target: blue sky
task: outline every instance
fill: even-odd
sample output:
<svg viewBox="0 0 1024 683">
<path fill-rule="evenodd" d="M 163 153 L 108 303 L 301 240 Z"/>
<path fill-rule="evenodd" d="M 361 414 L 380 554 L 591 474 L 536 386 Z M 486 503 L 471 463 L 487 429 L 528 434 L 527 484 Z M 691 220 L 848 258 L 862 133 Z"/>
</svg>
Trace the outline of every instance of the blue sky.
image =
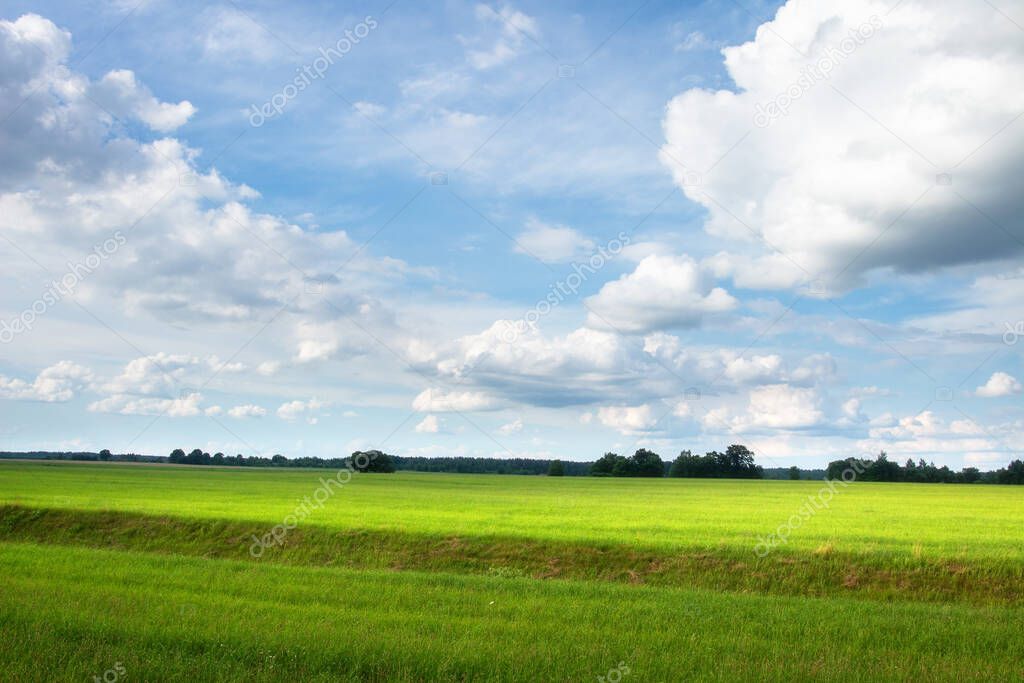
<svg viewBox="0 0 1024 683">
<path fill-rule="evenodd" d="M 4 3 L 1 19 L 0 246 L 6 267 L 0 277 L 0 449 L 100 449 L 163 454 L 178 446 L 236 453 L 334 456 L 369 446 L 403 454 L 590 459 L 647 445 L 664 455 L 746 442 L 764 465 L 820 466 L 833 458 L 878 452 L 988 469 L 1019 456 L 1024 337 L 1024 246 L 1019 179 L 1024 159 L 1023 14 L 1010 3 L 838 2 L 550 3 L 199 3 L 126 0 L 102 3 Z"/>
</svg>

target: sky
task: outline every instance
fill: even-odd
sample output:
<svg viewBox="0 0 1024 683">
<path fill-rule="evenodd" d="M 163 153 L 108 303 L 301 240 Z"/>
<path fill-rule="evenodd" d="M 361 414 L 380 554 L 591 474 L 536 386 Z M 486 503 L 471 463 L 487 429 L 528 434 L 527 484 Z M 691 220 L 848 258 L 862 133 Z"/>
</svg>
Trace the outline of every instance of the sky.
<svg viewBox="0 0 1024 683">
<path fill-rule="evenodd" d="M 1024 330 L 1024 5 L 1010 0 L 733 1 L 612 3 L 214 2 L 0 2 L 0 450 L 99 450 L 165 455 L 177 446 L 231 454 L 339 457 L 368 447 L 402 455 L 592 459 L 649 447 L 665 458 L 745 443 L 763 466 L 819 467 L 835 459 L 876 454 L 992 470 L 1021 455 Z"/>
</svg>

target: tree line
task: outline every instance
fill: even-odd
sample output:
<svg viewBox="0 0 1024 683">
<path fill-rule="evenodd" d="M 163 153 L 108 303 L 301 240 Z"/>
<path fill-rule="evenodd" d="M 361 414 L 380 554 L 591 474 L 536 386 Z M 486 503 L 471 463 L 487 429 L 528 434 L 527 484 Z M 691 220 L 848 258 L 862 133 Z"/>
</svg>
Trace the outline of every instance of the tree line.
<svg viewBox="0 0 1024 683">
<path fill-rule="evenodd" d="M 590 466 L 590 476 L 607 477 L 663 477 L 722 478 L 763 478 L 764 474 L 763 468 L 754 463 L 754 453 L 742 445 L 735 444 L 728 447 L 724 453 L 712 451 L 702 455 L 694 455 L 690 450 L 684 450 L 669 464 L 664 462 L 658 454 L 643 448 L 639 449 L 631 456 L 626 457 L 612 452 L 607 453 Z"/>
<path fill-rule="evenodd" d="M 211 454 L 195 448 L 188 453 L 179 448 L 164 456 L 133 454 L 116 454 L 106 449 L 99 452 L 0 452 L 0 460 L 13 458 L 57 460 L 166 463 L 198 465 L 256 467 L 315 468 L 340 469 L 352 465 L 352 459 L 361 454 L 367 454 L 370 464 L 359 471 L 377 472 L 412 471 L 430 472 L 565 476 L 776 479 L 841 479 L 845 470 L 853 470 L 857 480 L 895 482 L 1008 484 L 1024 485 L 1024 462 L 1015 459 L 1005 468 L 984 472 L 974 467 L 965 467 L 959 472 L 920 460 L 916 463 L 908 459 L 904 465 L 889 460 L 885 451 L 874 459 L 850 458 L 832 461 L 825 470 L 791 468 L 764 468 L 754 463 L 754 454 L 745 446 L 733 443 L 724 452 L 710 451 L 701 456 L 684 449 L 672 462 L 666 462 L 655 452 L 642 448 L 629 457 L 610 452 L 593 462 L 518 458 L 442 457 L 407 457 L 383 453 L 378 450 L 354 452 L 349 458 L 287 457 L 278 454 L 271 457 Z"/>
<path fill-rule="evenodd" d="M 395 471 L 394 456 L 375 450 L 353 452 L 349 458 L 335 458 L 325 459 L 317 457 L 303 457 L 290 459 L 278 454 L 271 457 L 234 455 L 230 456 L 219 452 L 212 455 L 197 448 L 186 454 L 180 447 L 171 452 L 166 461 L 173 464 L 255 467 L 320 468 L 341 469 L 349 466 L 357 471 L 390 473 Z"/>
<path fill-rule="evenodd" d="M 965 467 L 956 473 L 947 466 L 938 467 L 933 463 L 927 463 L 921 458 L 916 464 L 909 458 L 902 467 L 898 462 L 889 460 L 886 452 L 882 451 L 874 460 L 851 457 L 830 462 L 826 470 L 826 479 L 841 479 L 843 471 L 850 470 L 857 473 L 856 479 L 865 481 L 928 483 L 960 483 L 971 484 L 975 483 L 1024 485 L 1024 461 L 1014 459 L 1007 467 L 994 471 L 983 472 L 974 467 Z"/>
</svg>

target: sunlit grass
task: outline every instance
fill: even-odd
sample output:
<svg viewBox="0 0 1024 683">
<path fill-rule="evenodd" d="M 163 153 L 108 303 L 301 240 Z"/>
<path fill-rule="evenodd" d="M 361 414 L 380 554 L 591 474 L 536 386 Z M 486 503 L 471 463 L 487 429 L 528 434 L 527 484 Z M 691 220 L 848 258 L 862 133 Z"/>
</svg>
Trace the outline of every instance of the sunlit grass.
<svg viewBox="0 0 1024 683">
<path fill-rule="evenodd" d="M 800 523 L 787 542 L 762 559 L 753 551 L 759 539 L 785 523 L 825 487 L 823 482 L 594 479 L 430 474 L 358 475 L 335 492 L 259 560 L 248 553 L 251 536 L 283 522 L 331 471 L 0 462 L 0 680 L 91 680 L 121 663 L 125 680 L 480 681 L 592 681 L 624 663 L 631 672 L 621 681 L 736 680 L 794 681 L 1018 680 L 1024 676 L 1024 487 L 857 484 L 837 488 L 828 505 Z"/>
<path fill-rule="evenodd" d="M 358 475 L 302 523 L 336 529 L 373 529 L 425 534 L 522 537 L 598 543 L 623 543 L 677 550 L 698 549 L 752 551 L 760 536 L 773 532 L 823 489 L 823 481 L 645 480 L 399 473 L 391 475 Z M 828 508 L 818 511 L 790 535 L 786 550 L 810 552 L 826 546 L 839 553 L 876 553 L 956 558 L 1024 560 L 1024 487 L 995 486 L 857 483 L 837 488 Z M 114 510 L 215 519 L 254 520 L 277 524 L 305 497 L 312 496 L 329 470 L 260 470 L 143 466 L 0 463 L 0 503 L 94 510 Z"/>
</svg>

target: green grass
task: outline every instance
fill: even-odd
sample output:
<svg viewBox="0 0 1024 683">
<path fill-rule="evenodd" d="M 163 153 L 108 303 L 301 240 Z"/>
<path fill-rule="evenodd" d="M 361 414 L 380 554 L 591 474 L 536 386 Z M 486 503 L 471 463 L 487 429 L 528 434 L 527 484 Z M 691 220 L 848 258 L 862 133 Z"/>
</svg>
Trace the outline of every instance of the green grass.
<svg viewBox="0 0 1024 683">
<path fill-rule="evenodd" d="M 647 480 L 399 473 L 358 476 L 305 521 L 303 526 L 387 530 L 418 534 L 515 537 L 603 544 L 630 544 L 661 549 L 753 552 L 759 534 L 769 534 L 822 489 L 823 481 Z M 837 491 L 828 510 L 820 511 L 791 536 L 786 549 L 808 553 L 827 545 L 836 552 L 879 553 L 1024 562 L 1024 487 L 861 483 Z M 211 519 L 281 522 L 304 496 L 310 496 L 330 470 L 282 470 L 119 465 L 0 463 L 0 503 L 89 510 L 111 510 Z"/>
<path fill-rule="evenodd" d="M 0 667 L 7 681 L 85 680 L 122 661 L 129 680 L 593 681 L 623 661 L 632 670 L 626 681 L 735 680 L 907 680 L 1010 681 L 1024 675 L 1024 613 L 1014 608 L 876 603 L 841 599 L 789 598 L 622 586 L 597 582 L 538 582 L 534 580 L 296 567 L 136 553 L 0 544 L 0 571 L 8 578 L 0 620 L 5 638 L 0 650 Z"/>
<path fill-rule="evenodd" d="M 1024 678 L 1024 487 L 857 484 L 838 490 L 827 509 L 817 511 L 768 557 L 755 556 L 754 545 L 821 490 L 823 482 L 638 480 L 423 474 L 357 475 L 257 560 L 248 555 L 251 538 L 280 523 L 329 471 L 270 470 L 0 462 L 0 677 L 4 680 L 90 680 L 122 662 L 126 680 L 595 681 L 622 662 L 631 669 L 623 682 L 692 680 L 1001 681 Z"/>
</svg>

